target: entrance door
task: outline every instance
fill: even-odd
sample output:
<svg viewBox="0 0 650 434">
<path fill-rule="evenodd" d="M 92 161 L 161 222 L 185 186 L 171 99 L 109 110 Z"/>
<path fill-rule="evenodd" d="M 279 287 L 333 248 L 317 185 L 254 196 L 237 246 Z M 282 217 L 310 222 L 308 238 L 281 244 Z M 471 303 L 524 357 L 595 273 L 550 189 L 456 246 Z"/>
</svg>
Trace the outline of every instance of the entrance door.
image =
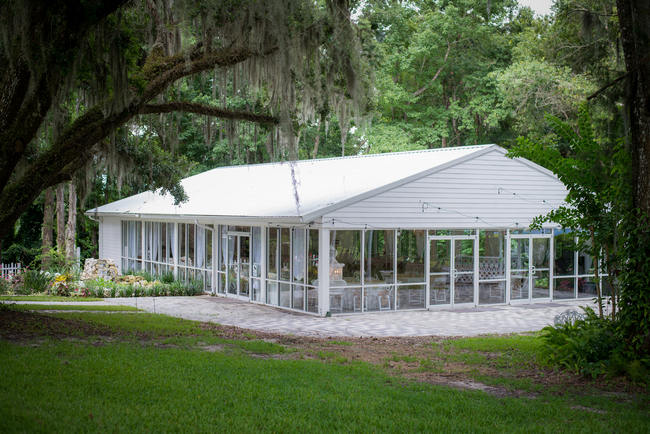
<svg viewBox="0 0 650 434">
<path fill-rule="evenodd" d="M 509 246 L 510 250 L 510 301 L 525 300 L 531 301 L 537 298 L 550 298 L 550 238 L 527 235 L 516 235 L 511 237 Z"/>
<path fill-rule="evenodd" d="M 248 298 L 250 293 L 250 236 L 237 234 L 235 235 L 228 235 L 228 264 L 227 283 L 228 293 Z"/>
<path fill-rule="evenodd" d="M 430 247 L 429 276 L 430 282 L 430 305 L 449 305 L 474 302 L 474 237 L 466 237 L 454 237 L 430 238 Z"/>
</svg>

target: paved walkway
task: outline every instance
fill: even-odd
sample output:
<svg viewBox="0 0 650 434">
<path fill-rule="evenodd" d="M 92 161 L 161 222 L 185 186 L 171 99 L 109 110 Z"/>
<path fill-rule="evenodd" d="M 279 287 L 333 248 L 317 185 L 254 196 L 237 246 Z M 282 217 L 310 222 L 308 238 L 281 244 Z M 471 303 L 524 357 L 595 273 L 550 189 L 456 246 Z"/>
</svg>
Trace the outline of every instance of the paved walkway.
<svg viewBox="0 0 650 434">
<path fill-rule="evenodd" d="M 109 299 L 99 302 L 74 302 L 80 304 L 132 305 L 147 311 L 193 320 L 217 323 L 262 331 L 311 336 L 471 336 L 490 333 L 500 334 L 518 332 L 536 331 L 552 323 L 556 315 L 569 309 L 579 310 L 580 305 L 591 305 L 591 301 L 586 300 L 539 304 L 423 311 L 368 313 L 325 318 L 285 311 L 271 307 L 220 297 L 206 296 L 195 297 L 121 298 Z M 58 304 L 55 302 L 33 302 L 37 304 Z"/>
</svg>

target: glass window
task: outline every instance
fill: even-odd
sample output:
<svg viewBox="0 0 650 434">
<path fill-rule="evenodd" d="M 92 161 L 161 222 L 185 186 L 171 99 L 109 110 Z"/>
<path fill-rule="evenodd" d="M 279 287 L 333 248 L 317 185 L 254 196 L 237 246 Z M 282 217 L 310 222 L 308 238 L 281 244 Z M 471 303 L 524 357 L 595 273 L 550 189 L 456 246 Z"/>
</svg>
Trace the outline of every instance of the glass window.
<svg viewBox="0 0 650 434">
<path fill-rule="evenodd" d="M 590 254 L 586 252 L 582 251 L 578 253 L 578 274 L 582 275 L 589 274 L 595 274 L 595 262 Z"/>
<path fill-rule="evenodd" d="M 364 260 L 365 278 L 365 285 L 371 285 L 393 283 L 395 282 L 394 265 L 394 250 L 395 230 L 369 230 L 365 232 L 365 256 Z"/>
<path fill-rule="evenodd" d="M 223 272 L 225 272 L 227 268 L 228 262 L 228 253 L 229 239 L 227 233 L 224 226 L 220 226 L 221 239 L 220 242 L 220 249 L 221 253 L 220 256 L 220 265 L 219 269 Z"/>
<path fill-rule="evenodd" d="M 564 299 L 575 298 L 575 290 L 574 283 L 575 279 L 572 277 L 568 278 L 554 278 L 554 286 L 553 299 Z"/>
<path fill-rule="evenodd" d="M 592 277 L 579 277 L 578 280 L 578 295 L 577 293 L 578 298 L 585 297 L 596 297 L 597 293 L 596 283 L 596 279 Z"/>
<path fill-rule="evenodd" d="M 574 235 L 571 233 L 556 231 L 554 239 L 555 261 L 554 276 L 570 276 L 575 274 L 575 259 L 574 254 L 576 250 Z"/>
<path fill-rule="evenodd" d="M 206 257 L 205 264 L 205 268 L 211 269 L 213 256 L 212 254 L 213 236 L 213 230 L 206 229 L 205 234 L 205 253 Z"/>
<path fill-rule="evenodd" d="M 330 282 L 333 286 L 358 285 L 361 283 L 361 231 L 349 230 L 339 230 L 331 232 L 330 239 Z"/>
<path fill-rule="evenodd" d="M 187 232 L 187 244 L 188 248 L 187 253 L 187 260 L 186 265 L 192 267 L 197 266 L 194 264 L 197 264 L 195 256 L 195 232 L 196 226 L 193 224 L 188 224 L 186 228 Z"/>
<path fill-rule="evenodd" d="M 289 281 L 290 279 L 290 259 L 291 261 L 290 252 L 290 238 L 291 230 L 288 228 L 281 228 L 280 231 L 280 280 Z"/>
<path fill-rule="evenodd" d="M 318 275 L 318 265 L 319 243 L 319 234 L 318 230 L 308 230 L 308 270 L 307 268 L 308 275 L 307 282 L 313 285 L 317 285 Z"/>
<path fill-rule="evenodd" d="M 195 239 L 195 257 L 194 266 L 198 268 L 204 268 L 206 263 L 206 253 L 207 253 L 205 249 L 206 245 L 206 236 L 208 232 L 203 226 L 194 225 Z"/>
<path fill-rule="evenodd" d="M 261 277 L 261 258 L 262 254 L 261 233 L 261 227 L 253 227 L 251 232 L 252 234 L 252 268 L 251 272 L 253 277 Z"/>
<path fill-rule="evenodd" d="M 505 231 L 479 231 L 479 280 L 505 279 L 505 255 L 506 251 L 505 246 Z"/>
<path fill-rule="evenodd" d="M 400 283 L 404 282 L 408 283 L 421 282 L 425 282 L 426 231 L 422 230 L 401 230 L 398 234 L 397 257 L 397 279 Z"/>
<path fill-rule="evenodd" d="M 304 283 L 305 279 L 306 261 L 305 262 L 306 250 L 306 231 L 303 229 L 293 229 L 292 246 L 292 281 L 298 283 Z"/>
<path fill-rule="evenodd" d="M 121 227 L 122 249 L 122 256 L 127 258 L 128 254 L 128 222 L 126 221 L 122 221 L 121 223 Z"/>
<path fill-rule="evenodd" d="M 179 224 L 179 236 L 178 240 L 179 248 L 179 266 L 187 266 L 187 251 L 186 244 L 187 224 Z"/>
<path fill-rule="evenodd" d="M 318 313 L 318 292 L 317 288 L 309 287 L 307 287 L 307 308 L 308 312 L 317 313 Z"/>
<path fill-rule="evenodd" d="M 425 307 L 425 285 L 408 285 L 406 286 L 399 286 L 397 290 L 397 309 L 420 309 Z"/>
<path fill-rule="evenodd" d="M 461 235 L 474 235 L 474 230 L 472 229 L 453 230 L 447 229 L 440 229 L 438 230 L 429 230 L 429 235 L 436 236 Z"/>
<path fill-rule="evenodd" d="M 267 242 L 268 259 L 267 264 L 267 278 L 278 280 L 278 247 L 279 229 L 274 228 L 270 228 L 268 233 Z M 277 286 L 276 288 L 276 296 L 277 294 Z M 277 300 L 276 302 L 273 304 L 277 304 Z"/>
</svg>

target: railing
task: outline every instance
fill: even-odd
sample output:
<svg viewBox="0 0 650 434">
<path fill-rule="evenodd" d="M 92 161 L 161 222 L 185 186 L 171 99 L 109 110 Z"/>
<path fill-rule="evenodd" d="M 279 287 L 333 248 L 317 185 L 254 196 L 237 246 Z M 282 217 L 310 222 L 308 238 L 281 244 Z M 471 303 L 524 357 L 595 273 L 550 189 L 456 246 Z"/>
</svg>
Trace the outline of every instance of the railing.
<svg viewBox="0 0 650 434">
<path fill-rule="evenodd" d="M 10 264 L 0 264 L 0 277 L 6 279 L 10 278 L 14 275 L 21 271 L 21 264 L 19 263 L 12 263 Z"/>
</svg>

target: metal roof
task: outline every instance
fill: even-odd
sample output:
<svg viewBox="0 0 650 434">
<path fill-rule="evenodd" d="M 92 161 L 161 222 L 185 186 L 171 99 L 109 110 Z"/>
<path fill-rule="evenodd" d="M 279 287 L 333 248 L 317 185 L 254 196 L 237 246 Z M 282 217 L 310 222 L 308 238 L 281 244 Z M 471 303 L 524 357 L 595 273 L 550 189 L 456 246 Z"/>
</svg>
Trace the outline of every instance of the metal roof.
<svg viewBox="0 0 650 434">
<path fill-rule="evenodd" d="M 332 209 L 389 189 L 408 181 L 495 149 L 503 150 L 495 144 L 378 154 L 225 167 L 214 169 L 183 179 L 181 183 L 188 197 L 188 201 L 175 206 L 172 195 L 149 191 L 128 197 L 87 211 L 88 215 L 130 215 L 252 217 L 274 217 L 305 221 L 310 220 Z"/>
</svg>

